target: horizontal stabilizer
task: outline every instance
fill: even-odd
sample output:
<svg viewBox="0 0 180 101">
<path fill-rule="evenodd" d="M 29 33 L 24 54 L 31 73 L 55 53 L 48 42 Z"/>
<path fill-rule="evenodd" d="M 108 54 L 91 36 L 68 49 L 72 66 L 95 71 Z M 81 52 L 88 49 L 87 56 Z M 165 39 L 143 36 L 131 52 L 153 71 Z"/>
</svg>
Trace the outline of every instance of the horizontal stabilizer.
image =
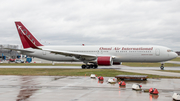
<svg viewBox="0 0 180 101">
<path fill-rule="evenodd" d="M 34 53 L 34 51 L 27 50 L 23 49 L 19 49 L 9 48 L 2 48 L 5 49 L 17 51 L 29 53 Z"/>
</svg>

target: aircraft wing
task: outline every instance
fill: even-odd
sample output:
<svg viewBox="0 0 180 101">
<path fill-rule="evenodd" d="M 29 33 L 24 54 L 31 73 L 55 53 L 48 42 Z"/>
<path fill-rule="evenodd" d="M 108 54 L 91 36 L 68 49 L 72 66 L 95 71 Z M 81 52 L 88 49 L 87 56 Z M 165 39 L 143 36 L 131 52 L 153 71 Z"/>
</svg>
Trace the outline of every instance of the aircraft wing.
<svg viewBox="0 0 180 101">
<path fill-rule="evenodd" d="M 78 59 L 83 61 L 86 60 L 88 61 L 97 59 L 97 56 L 93 54 L 80 53 L 76 52 L 62 51 L 56 50 L 46 49 L 42 49 L 42 50 L 51 52 L 52 53 L 63 55 L 77 58 Z"/>
<path fill-rule="evenodd" d="M 19 49 L 9 48 L 2 48 L 5 49 L 17 51 L 29 53 L 34 53 L 34 51 L 27 50 L 23 49 Z"/>
</svg>

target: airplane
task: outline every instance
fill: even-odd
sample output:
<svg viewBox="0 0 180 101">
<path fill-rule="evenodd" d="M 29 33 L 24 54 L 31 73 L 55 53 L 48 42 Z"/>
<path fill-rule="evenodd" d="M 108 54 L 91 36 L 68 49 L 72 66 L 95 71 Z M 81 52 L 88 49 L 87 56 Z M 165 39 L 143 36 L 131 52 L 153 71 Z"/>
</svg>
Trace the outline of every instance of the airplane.
<svg viewBox="0 0 180 101">
<path fill-rule="evenodd" d="M 20 21 L 16 21 L 15 24 L 24 49 L 13 49 L 9 48 L 9 49 L 17 51 L 21 53 L 22 54 L 47 60 L 53 61 L 66 62 L 81 62 L 85 63 L 81 66 L 82 68 L 83 69 L 88 68 L 86 69 L 92 68 L 96 69 L 100 65 L 108 66 L 117 65 L 121 65 L 122 62 L 161 62 L 170 60 L 176 58 L 178 55 L 169 48 L 163 46 L 153 45 L 104 45 L 88 46 L 84 45 L 80 46 L 45 46 L 40 43 L 29 31 Z"/>
</svg>

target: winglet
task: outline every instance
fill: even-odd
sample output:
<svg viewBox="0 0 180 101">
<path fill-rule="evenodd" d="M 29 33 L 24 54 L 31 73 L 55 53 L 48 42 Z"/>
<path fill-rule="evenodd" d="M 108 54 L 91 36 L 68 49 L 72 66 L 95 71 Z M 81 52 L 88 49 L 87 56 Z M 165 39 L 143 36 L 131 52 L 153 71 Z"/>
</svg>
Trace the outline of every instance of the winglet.
<svg viewBox="0 0 180 101">
<path fill-rule="evenodd" d="M 17 28 L 20 38 L 24 48 L 31 48 L 29 47 L 39 49 L 41 49 L 37 46 L 44 46 L 29 32 L 28 29 L 20 22 L 15 22 L 15 24 Z"/>
</svg>

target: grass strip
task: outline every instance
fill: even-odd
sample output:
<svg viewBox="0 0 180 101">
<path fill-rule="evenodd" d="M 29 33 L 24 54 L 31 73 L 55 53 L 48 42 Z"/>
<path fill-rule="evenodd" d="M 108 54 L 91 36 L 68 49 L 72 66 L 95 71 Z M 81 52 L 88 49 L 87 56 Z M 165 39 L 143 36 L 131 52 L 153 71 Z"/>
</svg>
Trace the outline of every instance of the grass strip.
<svg viewBox="0 0 180 101">
<path fill-rule="evenodd" d="M 137 73 L 125 72 L 112 69 L 56 69 L 52 68 L 54 69 L 38 68 L 0 68 L 0 75 L 11 75 L 28 76 L 90 76 L 90 74 L 96 74 L 98 76 L 111 77 L 115 77 L 117 75 L 148 75 L 148 78 L 180 78 L 180 77 L 175 77 L 161 76 L 155 75 L 143 74 Z"/>
</svg>

